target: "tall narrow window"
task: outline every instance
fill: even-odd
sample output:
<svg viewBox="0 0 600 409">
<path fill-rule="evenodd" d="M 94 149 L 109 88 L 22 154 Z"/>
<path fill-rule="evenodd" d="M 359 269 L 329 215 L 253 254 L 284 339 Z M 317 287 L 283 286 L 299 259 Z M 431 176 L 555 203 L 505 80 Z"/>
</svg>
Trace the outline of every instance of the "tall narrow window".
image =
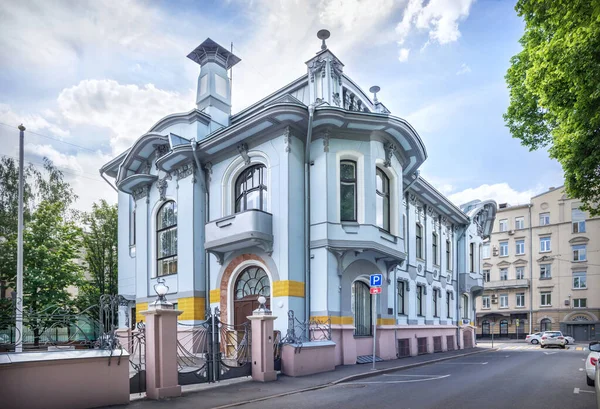
<svg viewBox="0 0 600 409">
<path fill-rule="evenodd" d="M 550 252 L 551 250 L 551 237 L 541 237 L 540 240 L 540 252 Z"/>
<path fill-rule="evenodd" d="M 177 273 L 177 204 L 173 201 L 168 201 L 162 205 L 157 215 L 156 227 L 157 239 L 157 276 L 160 276 Z"/>
<path fill-rule="evenodd" d="M 503 219 L 499 221 L 499 228 L 500 232 L 506 232 L 508 229 L 508 221 L 507 219 Z"/>
<path fill-rule="evenodd" d="M 448 270 L 452 270 L 452 265 L 451 250 L 452 252 L 451 246 L 451 242 L 450 240 L 446 240 L 446 269 Z"/>
<path fill-rule="evenodd" d="M 451 318 L 452 317 L 451 310 L 451 303 L 452 293 L 447 291 L 446 296 L 446 302 L 447 318 Z"/>
<path fill-rule="evenodd" d="M 586 214 L 578 208 L 574 208 L 573 210 L 572 208 L 572 232 L 575 233 L 584 233 L 586 230 L 586 226 L 585 222 Z"/>
<path fill-rule="evenodd" d="M 508 280 L 508 268 L 501 268 L 500 271 L 500 280 L 502 281 L 504 281 Z"/>
<path fill-rule="evenodd" d="M 516 217 L 515 220 L 515 229 L 524 229 L 524 217 Z"/>
<path fill-rule="evenodd" d="M 357 221 L 357 193 L 356 162 L 348 160 L 344 160 L 340 162 L 340 221 Z"/>
<path fill-rule="evenodd" d="M 369 336 L 372 332 L 372 307 L 370 289 L 368 285 L 361 281 L 355 281 L 353 285 L 353 309 L 354 317 L 355 335 L 360 336 Z"/>
<path fill-rule="evenodd" d="M 516 275 L 516 279 L 524 279 L 525 277 L 524 267 L 516 267 L 515 270 Z"/>
<path fill-rule="evenodd" d="M 584 244 L 582 245 L 573 245 L 572 247 L 573 257 L 573 261 L 586 261 L 586 245 Z"/>
<path fill-rule="evenodd" d="M 432 294 L 433 300 L 433 316 L 435 317 L 439 317 L 438 312 L 438 300 L 440 292 L 440 290 L 438 289 L 433 289 L 433 296 Z"/>
<path fill-rule="evenodd" d="M 423 316 L 424 314 L 423 303 L 424 287 L 420 285 L 417 285 L 417 294 L 416 292 L 417 300 L 417 315 L 419 316 Z"/>
<path fill-rule="evenodd" d="M 129 246 L 135 246 L 136 242 L 136 204 L 132 196 L 130 196 L 129 205 Z"/>
<path fill-rule="evenodd" d="M 517 240 L 516 243 L 516 255 L 521 255 L 525 254 L 525 244 L 524 240 Z"/>
<path fill-rule="evenodd" d="M 381 169 L 377 168 L 376 171 L 376 225 L 389 232 L 390 230 L 390 184 L 389 179 L 385 173 Z"/>
<path fill-rule="evenodd" d="M 436 233 L 432 233 L 432 246 L 433 260 L 433 264 L 435 265 L 439 265 L 439 263 L 438 236 Z"/>
<path fill-rule="evenodd" d="M 423 257 L 422 238 L 422 228 L 421 224 L 417 223 L 416 226 L 416 257 L 420 259 L 424 258 Z"/>
<path fill-rule="evenodd" d="M 475 270 L 474 250 L 474 243 L 470 243 L 469 246 L 469 260 L 470 272 L 474 272 Z"/>
<path fill-rule="evenodd" d="M 462 295 L 462 299 L 463 307 L 462 309 L 463 319 L 469 319 L 469 300 L 467 296 L 466 295 Z"/>
<path fill-rule="evenodd" d="M 482 246 L 482 257 L 483 259 L 487 259 L 490 258 L 490 243 L 484 243 Z"/>
<path fill-rule="evenodd" d="M 235 211 L 236 213 L 245 211 L 250 209 L 254 209 L 266 211 L 266 198 L 267 188 L 265 178 L 265 166 L 261 164 L 250 167 L 244 170 L 238 177 L 235 184 Z"/>
<path fill-rule="evenodd" d="M 401 315 L 405 315 L 405 289 L 406 283 L 403 281 L 398 281 L 398 297 L 397 306 L 398 314 Z"/>
</svg>

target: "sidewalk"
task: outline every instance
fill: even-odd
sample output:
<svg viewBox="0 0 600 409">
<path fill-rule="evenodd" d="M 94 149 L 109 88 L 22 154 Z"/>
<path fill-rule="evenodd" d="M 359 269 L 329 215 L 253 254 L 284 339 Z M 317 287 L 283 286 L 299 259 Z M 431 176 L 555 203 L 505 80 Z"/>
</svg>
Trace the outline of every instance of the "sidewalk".
<svg viewBox="0 0 600 409">
<path fill-rule="evenodd" d="M 409 368 L 493 350 L 479 347 L 471 349 L 429 354 L 376 363 L 376 370 L 372 370 L 372 364 L 365 364 L 346 366 L 338 366 L 335 371 L 323 373 L 302 377 L 290 377 L 280 374 L 275 382 L 266 383 L 254 382 L 250 377 L 217 383 L 192 385 L 183 387 L 183 397 L 158 401 L 142 399 L 133 400 L 140 395 L 132 395 L 132 401 L 129 405 L 111 406 L 111 408 L 143 409 L 154 408 L 185 409 L 189 408 L 200 409 L 213 409 L 235 407 L 246 403 L 275 398 L 280 396 L 318 389 L 344 382 Z"/>
</svg>

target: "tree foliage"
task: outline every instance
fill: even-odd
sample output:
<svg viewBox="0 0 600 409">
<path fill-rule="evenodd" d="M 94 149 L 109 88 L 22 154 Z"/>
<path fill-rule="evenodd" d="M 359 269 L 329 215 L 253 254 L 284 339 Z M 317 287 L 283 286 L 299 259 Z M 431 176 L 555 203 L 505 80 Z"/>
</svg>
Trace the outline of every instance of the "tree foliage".
<svg viewBox="0 0 600 409">
<path fill-rule="evenodd" d="M 504 118 L 512 135 L 532 150 L 548 147 L 550 156 L 560 162 L 565 174 L 565 185 L 568 195 L 582 200 L 587 210 L 594 214 L 600 214 L 600 2 L 596 0 L 518 0 L 515 11 L 525 19 L 525 32 L 520 40 L 523 50 L 512 58 L 506 79 L 510 92 L 510 104 Z"/>
<path fill-rule="evenodd" d="M 84 214 L 82 219 L 84 227 L 83 240 L 88 277 L 85 283 L 80 289 L 79 302 L 82 307 L 99 304 L 100 296 L 106 294 L 114 295 L 118 293 L 118 267 L 117 248 L 118 226 L 118 214 L 116 205 L 108 205 L 104 199 L 94 204 L 91 212 Z"/>
</svg>

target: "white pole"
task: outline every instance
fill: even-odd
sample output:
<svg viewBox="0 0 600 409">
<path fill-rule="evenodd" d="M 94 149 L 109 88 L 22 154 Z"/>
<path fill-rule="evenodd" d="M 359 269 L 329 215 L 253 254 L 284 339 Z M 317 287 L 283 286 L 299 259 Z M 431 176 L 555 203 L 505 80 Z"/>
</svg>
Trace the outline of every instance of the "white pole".
<svg viewBox="0 0 600 409">
<path fill-rule="evenodd" d="M 372 302 L 373 318 L 372 317 L 373 323 L 373 349 L 372 366 L 372 370 L 375 370 L 376 345 L 376 341 L 377 315 L 377 301 L 376 303 L 377 298 L 377 294 L 373 294 L 372 298 Z"/>
<path fill-rule="evenodd" d="M 18 199 L 18 237 L 17 260 L 17 280 L 16 319 L 16 332 L 15 336 L 17 337 L 15 348 L 15 352 L 22 352 L 23 328 L 23 298 L 24 294 L 23 287 L 23 221 L 24 169 L 24 132 L 26 128 L 22 124 L 17 128 L 20 130 L 19 143 L 19 176 Z"/>
</svg>

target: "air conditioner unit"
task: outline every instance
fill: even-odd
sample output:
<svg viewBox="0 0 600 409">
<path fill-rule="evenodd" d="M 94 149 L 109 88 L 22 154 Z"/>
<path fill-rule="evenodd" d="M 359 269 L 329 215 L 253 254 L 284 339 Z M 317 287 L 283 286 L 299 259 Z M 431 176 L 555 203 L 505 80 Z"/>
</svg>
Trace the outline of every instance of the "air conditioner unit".
<svg viewBox="0 0 600 409">
<path fill-rule="evenodd" d="M 492 294 L 491 297 L 493 300 L 497 300 L 498 296 L 497 294 Z"/>
<path fill-rule="evenodd" d="M 492 299 L 491 302 L 493 304 L 497 304 L 498 302 L 498 300 L 496 299 Z"/>
<path fill-rule="evenodd" d="M 508 233 L 510 235 L 514 235 L 515 234 L 515 230 L 509 230 Z"/>
</svg>

